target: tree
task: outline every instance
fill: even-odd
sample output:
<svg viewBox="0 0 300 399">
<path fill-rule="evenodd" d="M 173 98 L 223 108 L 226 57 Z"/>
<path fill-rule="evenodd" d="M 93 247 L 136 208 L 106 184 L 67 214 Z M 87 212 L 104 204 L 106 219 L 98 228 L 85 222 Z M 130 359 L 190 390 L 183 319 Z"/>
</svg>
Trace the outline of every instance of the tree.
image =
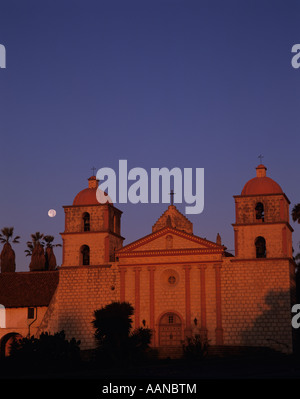
<svg viewBox="0 0 300 399">
<path fill-rule="evenodd" d="M 15 272 L 15 253 L 11 246 L 10 241 L 13 243 L 19 243 L 20 236 L 15 236 L 13 239 L 13 234 L 14 228 L 12 227 L 5 227 L 1 230 L 0 237 L 0 242 L 4 244 L 3 247 L 0 257 L 1 263 L 1 272 Z"/>
<path fill-rule="evenodd" d="M 131 332 L 132 321 L 131 317 L 134 313 L 134 309 L 129 302 L 114 302 L 93 312 L 95 318 L 92 322 L 95 329 L 95 338 L 97 342 L 97 352 L 98 358 L 103 359 L 111 365 L 124 365 L 128 363 L 137 361 L 145 353 L 149 346 L 151 338 L 151 330 L 144 328 L 140 328 Z"/>
<path fill-rule="evenodd" d="M 44 237 L 44 234 L 39 232 L 34 233 L 36 234 L 31 234 L 32 241 L 34 245 L 34 247 L 37 243 L 41 243 L 39 244 L 44 245 L 43 241 L 42 241 Z"/>
<path fill-rule="evenodd" d="M 32 242 L 27 242 L 27 247 L 29 248 L 24 251 L 26 254 L 26 256 L 31 256 L 32 254 L 32 250 L 33 252 L 34 247 Z"/>
<path fill-rule="evenodd" d="M 24 251 L 28 254 L 30 253 L 27 251 L 31 251 L 31 261 L 29 267 L 30 271 L 46 270 L 45 269 L 45 265 L 46 261 L 43 248 L 44 244 L 42 240 L 44 237 L 43 233 L 37 232 L 35 234 L 31 234 L 32 241 L 27 242 L 28 249 Z"/>
<path fill-rule="evenodd" d="M 31 234 L 32 240 L 27 242 L 27 249 L 25 250 L 26 256 L 31 256 L 30 270 L 55 270 L 56 266 L 56 258 L 54 254 L 53 248 L 63 246 L 60 244 L 53 244 L 54 236 L 49 235 L 45 235 L 39 232 L 34 233 L 36 234 Z"/>
<path fill-rule="evenodd" d="M 45 262 L 46 270 L 55 270 L 56 266 L 56 258 L 54 254 L 53 248 L 56 247 L 60 247 L 63 245 L 59 244 L 53 244 L 54 238 L 54 236 L 48 235 L 44 236 L 44 238 L 46 244 L 45 255 Z"/>
<path fill-rule="evenodd" d="M 295 205 L 294 206 L 292 210 L 292 219 L 294 222 L 298 221 L 296 222 L 300 223 L 300 203 L 299 203 Z"/>
<path fill-rule="evenodd" d="M 96 330 L 95 337 L 99 345 L 107 344 L 111 344 L 115 345 L 119 347 L 126 341 L 129 335 L 132 323 L 131 317 L 134 313 L 134 308 L 127 302 L 114 302 L 94 312 L 95 318 L 92 323 Z"/>
</svg>

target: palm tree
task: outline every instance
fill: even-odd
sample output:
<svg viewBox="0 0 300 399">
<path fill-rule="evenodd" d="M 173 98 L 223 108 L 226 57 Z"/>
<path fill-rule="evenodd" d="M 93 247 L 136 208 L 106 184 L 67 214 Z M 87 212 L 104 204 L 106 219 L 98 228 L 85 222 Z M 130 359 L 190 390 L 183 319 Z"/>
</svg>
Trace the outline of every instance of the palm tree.
<svg viewBox="0 0 300 399">
<path fill-rule="evenodd" d="M 297 266 L 298 268 L 300 264 L 300 253 L 299 253 L 295 255 L 294 259 Z"/>
<path fill-rule="evenodd" d="M 26 256 L 31 256 L 32 254 L 32 252 L 34 248 L 33 243 L 30 241 L 28 241 L 27 244 L 28 249 L 25 250 Z"/>
<path fill-rule="evenodd" d="M 24 251 L 29 255 L 31 250 L 31 261 L 29 267 L 30 271 L 34 271 L 45 270 L 45 264 L 46 264 L 44 252 L 43 248 L 44 244 L 42 241 L 45 235 L 39 232 L 34 233 L 36 234 L 31 234 L 32 241 L 27 242 L 27 245 L 28 249 Z"/>
<path fill-rule="evenodd" d="M 292 218 L 295 223 L 297 221 L 299 224 L 300 222 L 300 203 L 299 203 L 295 205 L 294 206 L 292 210 Z"/>
<path fill-rule="evenodd" d="M 53 248 L 56 247 L 60 247 L 63 245 L 59 244 L 53 244 L 54 238 L 54 236 L 48 235 L 44 236 L 44 238 L 46 245 L 45 253 L 46 265 L 46 270 L 55 270 L 56 266 L 56 258 L 54 254 Z"/>
<path fill-rule="evenodd" d="M 19 243 L 20 236 L 15 236 L 13 239 L 13 234 L 14 228 L 12 227 L 5 227 L 1 230 L 0 237 L 0 242 L 4 244 L 0 257 L 1 261 L 1 272 L 15 272 L 15 253 L 12 248 L 10 242 L 15 243 Z"/>
<path fill-rule="evenodd" d="M 34 233 L 36 234 L 31 234 L 32 241 L 34 245 L 34 246 L 38 243 L 42 245 L 43 247 L 44 245 L 44 243 L 42 241 L 44 237 L 44 234 L 39 232 Z"/>
<path fill-rule="evenodd" d="M 0 242 L 3 243 L 9 243 L 13 236 L 14 227 L 6 227 L 2 229 L 0 235 Z M 12 243 L 19 243 L 20 236 L 17 236 L 13 238 Z"/>
</svg>

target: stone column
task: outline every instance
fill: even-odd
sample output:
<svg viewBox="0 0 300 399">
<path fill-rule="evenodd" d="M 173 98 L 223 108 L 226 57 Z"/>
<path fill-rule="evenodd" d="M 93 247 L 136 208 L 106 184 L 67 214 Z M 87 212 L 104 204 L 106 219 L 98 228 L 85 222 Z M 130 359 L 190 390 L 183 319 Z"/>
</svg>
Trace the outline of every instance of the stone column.
<svg viewBox="0 0 300 399">
<path fill-rule="evenodd" d="M 198 267 L 200 271 L 200 299 L 201 319 L 200 332 L 201 338 L 207 338 L 207 331 L 206 302 L 206 283 L 205 279 L 206 277 L 205 275 L 206 265 L 202 264 L 198 266 Z"/>
<path fill-rule="evenodd" d="M 185 271 L 185 299 L 186 321 L 185 336 L 191 336 L 192 331 L 191 322 L 191 302 L 190 283 L 190 271 L 191 267 L 190 265 L 186 265 L 182 267 Z"/>
<path fill-rule="evenodd" d="M 221 298 L 221 264 L 216 264 L 214 265 L 215 271 L 216 294 L 216 344 L 219 345 L 223 345 L 223 336 L 222 319 Z"/>
<path fill-rule="evenodd" d="M 155 322 L 155 296 L 154 291 L 155 293 L 155 286 L 154 279 L 155 267 L 151 265 L 148 269 L 150 276 L 149 281 L 150 309 L 150 328 L 152 331 L 152 345 L 155 346 L 156 341 Z"/>
<path fill-rule="evenodd" d="M 134 305 L 135 311 L 135 328 L 141 327 L 140 326 L 140 274 L 141 268 L 139 267 L 134 267 L 135 277 L 135 307 Z"/>
</svg>

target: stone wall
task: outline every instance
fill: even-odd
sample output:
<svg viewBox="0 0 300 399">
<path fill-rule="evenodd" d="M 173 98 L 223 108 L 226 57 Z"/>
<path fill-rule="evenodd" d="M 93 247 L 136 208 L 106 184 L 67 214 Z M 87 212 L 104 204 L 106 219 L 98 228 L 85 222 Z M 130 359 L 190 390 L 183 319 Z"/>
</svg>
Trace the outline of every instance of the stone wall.
<svg viewBox="0 0 300 399">
<path fill-rule="evenodd" d="M 115 266 L 83 266 L 81 267 L 60 268 L 60 275 L 59 284 L 46 313 L 43 321 L 38 332 L 45 331 L 49 331 L 52 333 L 63 330 L 65 331 L 67 339 L 75 338 L 81 341 L 80 348 L 83 350 L 95 347 L 94 334 L 94 329 L 92 325 L 93 315 L 94 311 L 114 301 L 120 300 L 118 270 Z"/>
<path fill-rule="evenodd" d="M 229 345 L 256 346 L 268 346 L 280 351 L 291 352 L 293 347 L 292 342 L 291 307 L 295 300 L 295 280 L 293 263 L 287 259 L 266 259 L 247 261 L 227 259 L 223 264 L 221 273 L 222 279 L 222 321 L 224 333 L 224 344 Z"/>
<path fill-rule="evenodd" d="M 204 326 L 210 345 L 220 344 L 242 346 L 267 346 L 285 352 L 290 352 L 292 348 L 291 308 L 294 301 L 294 265 L 287 259 L 240 261 L 230 258 L 223 258 L 222 262 L 168 262 L 154 265 L 138 263 L 125 265 L 117 262 L 109 266 L 94 266 L 61 268 L 58 288 L 51 302 L 41 325 L 40 331 L 56 331 L 65 330 L 68 339 L 74 337 L 81 340 L 81 349 L 92 349 L 95 345 L 91 321 L 95 310 L 112 302 L 125 300 L 131 303 L 135 309 L 133 320 L 133 328 L 144 325 L 154 330 L 153 345 L 160 346 L 159 323 L 164 314 L 172 311 L 180 317 L 182 324 L 182 339 L 191 334 L 200 334 Z M 221 286 L 217 285 L 217 269 L 219 269 Z M 222 321 L 218 324 L 218 306 Z M 175 282 L 169 283 L 169 277 L 175 277 Z M 220 298 L 220 305 L 218 301 L 218 293 Z M 217 331 L 219 327 L 219 342 Z"/>
</svg>

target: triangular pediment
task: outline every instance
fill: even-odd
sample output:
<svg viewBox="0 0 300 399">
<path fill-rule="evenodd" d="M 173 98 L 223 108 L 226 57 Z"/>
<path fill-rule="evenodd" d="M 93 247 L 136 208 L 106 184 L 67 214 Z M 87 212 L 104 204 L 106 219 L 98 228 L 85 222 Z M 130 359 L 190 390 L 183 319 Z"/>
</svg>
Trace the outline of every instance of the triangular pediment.
<svg viewBox="0 0 300 399">
<path fill-rule="evenodd" d="M 160 217 L 152 227 L 152 231 L 153 233 L 158 231 L 165 227 L 171 227 L 180 230 L 184 231 L 192 235 L 193 233 L 193 226 L 192 222 L 183 215 L 174 205 L 170 205 L 167 209 Z"/>
<path fill-rule="evenodd" d="M 216 252 L 220 253 L 224 251 L 225 248 L 223 246 L 194 235 L 169 227 L 165 227 L 158 231 L 157 231 L 129 244 L 117 251 L 117 256 L 122 257 L 130 254 L 135 255 L 139 253 L 152 253 L 157 252 L 161 253 L 162 251 L 168 253 L 188 250 L 204 252 Z"/>
</svg>

